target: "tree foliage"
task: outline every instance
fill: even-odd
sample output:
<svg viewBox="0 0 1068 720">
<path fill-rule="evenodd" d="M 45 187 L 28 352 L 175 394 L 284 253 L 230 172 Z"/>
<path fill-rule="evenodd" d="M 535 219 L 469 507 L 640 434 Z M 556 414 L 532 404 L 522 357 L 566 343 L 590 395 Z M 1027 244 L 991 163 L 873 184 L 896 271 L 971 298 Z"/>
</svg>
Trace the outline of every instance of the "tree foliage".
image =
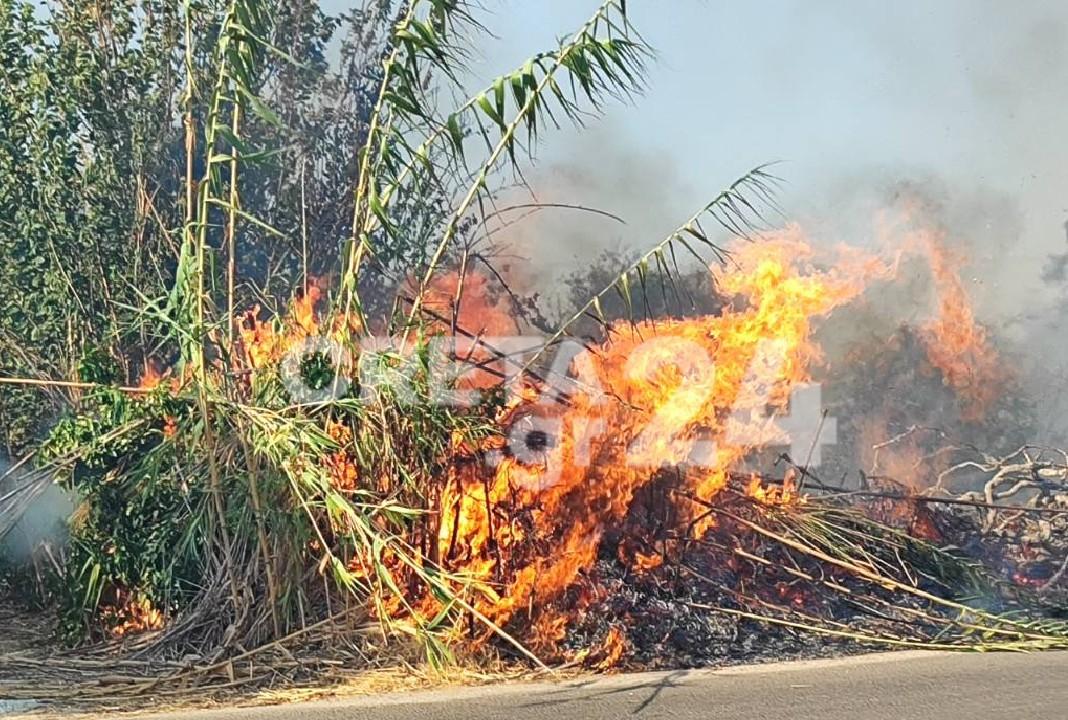
<svg viewBox="0 0 1068 720">
<path fill-rule="evenodd" d="M 216 65 L 215 41 L 222 0 L 192 3 L 187 11 L 169 0 L 94 0 L 86 3 L 56 2 L 44 13 L 27 0 L 2 0 L 0 10 L 0 376 L 76 379 L 78 361 L 89 348 L 102 347 L 121 365 L 125 380 L 137 380 L 144 355 L 170 351 L 157 348 L 160 325 L 141 311 L 146 298 L 159 298 L 173 286 L 181 242 L 187 157 L 181 108 L 183 93 L 191 89 L 197 134 L 204 130 L 204 103 Z M 272 235 L 247 226 L 237 240 L 241 300 L 280 307 L 305 275 L 327 274 L 334 268 L 351 220 L 358 148 L 363 144 L 389 25 L 390 2 L 369 3 L 367 8 L 331 18 L 315 3 L 278 2 L 263 3 L 263 14 L 271 20 L 263 66 L 251 91 L 263 106 L 279 109 L 268 120 L 251 113 L 244 131 L 265 153 L 260 162 L 249 163 L 241 178 L 243 207 L 280 233 Z M 0 386 L 0 445 L 10 456 L 24 449 L 75 396 L 52 389 Z M 201 154 L 194 153 L 193 178 L 200 180 L 206 171 Z M 209 241 L 222 254 L 217 234 Z"/>
<path fill-rule="evenodd" d="M 530 654 L 475 606 L 495 590 L 450 572 L 435 550 L 443 522 L 439 502 L 459 469 L 498 427 L 501 392 L 486 392 L 469 408 L 441 403 L 441 365 L 431 350 L 434 338 L 450 330 L 497 185 L 504 173 L 517 174 L 546 129 L 565 122 L 580 124 L 610 101 L 640 91 L 649 49 L 631 25 L 624 0 L 603 0 L 577 31 L 461 101 L 459 79 L 479 28 L 472 4 L 459 0 L 383 1 L 335 22 L 310 3 L 294 4 L 265 0 L 189 1 L 165 15 L 166 41 L 153 56 L 166 110 L 157 126 L 167 178 L 144 171 L 148 201 L 132 212 L 168 252 L 152 257 L 159 282 L 122 276 L 139 301 L 109 302 L 104 309 L 134 319 L 145 352 L 167 353 L 174 381 L 135 399 L 115 387 L 97 387 L 53 431 L 42 454 L 57 477 L 82 497 L 67 574 L 69 627 L 90 631 L 109 602 L 135 591 L 176 619 L 167 640 L 248 647 L 284 636 L 354 604 L 382 622 L 384 630 L 418 637 L 434 661 L 448 657 L 447 641 L 476 621 Z M 666 258 L 677 246 L 722 257 L 700 221 L 713 219 L 739 235 L 754 223 L 770 177 L 756 169 L 598 290 L 586 311 L 612 289 L 630 309 L 633 291 L 660 271 L 662 287 L 680 273 Z M 276 313 L 271 321 L 242 312 L 254 302 L 278 310 L 278 299 L 333 266 L 340 279 L 316 324 L 343 353 L 302 356 L 296 372 L 286 365 L 284 338 L 314 335 L 307 325 Z M 137 48 L 158 18 L 133 0 L 92 5 L 91 17 L 136 17 L 130 43 Z M 428 289 L 448 269 L 459 279 L 447 315 L 427 312 Z M 307 402 L 287 384 L 294 374 L 318 389 L 334 389 L 326 399 Z M 382 328 L 390 332 L 388 347 L 365 353 L 361 341 Z M 345 27 L 338 71 L 325 61 L 328 44 Z M 41 31 L 42 57 L 62 56 Z M 148 512 L 153 522 L 108 520 Z M 126 259 L 123 272 L 151 265 Z M 573 330 L 573 317 L 548 342 Z M 96 144 L 88 141 L 80 150 L 95 158 Z M 111 322 L 120 341 L 124 317 Z M 111 43 L 98 49 L 111 62 Z M 118 342 L 115 357 L 130 356 Z"/>
<path fill-rule="evenodd" d="M 134 20 L 132 6 L 117 2 L 105 18 L 96 13 L 100 3 L 62 5 L 48 19 L 35 13 L 34 3 L 8 0 L 0 4 L 0 302 L 0 370 L 5 376 L 35 374 L 51 377 L 70 377 L 83 347 L 99 342 L 118 347 L 126 327 L 120 318 L 121 306 L 137 303 L 137 291 L 164 287 L 165 236 L 145 207 L 161 191 L 157 179 L 174 175 L 164 118 L 176 82 L 165 49 L 176 18 L 168 3 L 154 3 L 155 17 L 143 26 Z M 0 425 L 8 451 L 18 449 L 33 437 L 59 397 L 44 398 L 36 391 L 0 389 Z"/>
</svg>

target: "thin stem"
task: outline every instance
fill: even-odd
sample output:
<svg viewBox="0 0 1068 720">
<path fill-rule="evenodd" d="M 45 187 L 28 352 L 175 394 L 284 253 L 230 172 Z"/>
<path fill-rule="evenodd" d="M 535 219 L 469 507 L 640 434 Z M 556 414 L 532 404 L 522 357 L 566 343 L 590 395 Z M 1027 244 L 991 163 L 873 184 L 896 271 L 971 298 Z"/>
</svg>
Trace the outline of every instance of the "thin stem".
<svg viewBox="0 0 1068 720">
<path fill-rule="evenodd" d="M 467 193 L 454 212 L 431 258 L 409 312 L 407 325 L 404 334 L 406 338 L 422 306 L 426 289 L 431 281 L 447 249 L 455 238 L 462 220 L 487 183 L 489 174 L 512 145 L 515 135 L 529 114 L 534 111 L 540 98 L 551 85 L 559 69 L 564 66 L 583 40 L 601 21 L 609 9 L 614 6 L 615 0 L 605 0 L 592 17 L 574 36 L 568 45 L 557 55 L 553 64 L 545 73 L 536 87 L 530 94 L 511 122 L 505 129 L 489 157 L 483 165 Z"/>
<path fill-rule="evenodd" d="M 378 138 L 383 132 L 382 127 L 395 68 L 401 52 L 401 44 L 395 43 L 383 65 L 383 76 L 379 89 L 379 94 L 371 114 L 371 119 L 365 144 L 361 151 L 360 165 L 357 186 L 355 191 L 353 220 L 348 259 L 343 277 L 345 318 L 349 317 L 358 294 L 358 274 L 365 252 L 363 230 L 368 212 L 368 191 L 373 181 L 377 181 L 370 172 L 372 149 L 379 141 L 383 149 L 387 140 Z M 406 28 L 414 17 L 419 0 L 410 0 L 403 18 L 398 26 L 398 30 Z M 360 309 L 361 325 L 366 325 Z M 387 128 L 391 122 L 385 122 Z M 381 157 L 381 149 L 377 156 Z"/>
<path fill-rule="evenodd" d="M 0 384 L 7 385 L 43 387 L 54 387 L 76 389 L 117 389 L 123 392 L 147 394 L 154 392 L 156 388 L 150 388 L 130 386 L 117 386 L 98 383 L 21 378 L 0 377 Z"/>
<path fill-rule="evenodd" d="M 235 341 L 235 293 L 236 271 L 236 228 L 238 220 L 237 210 L 239 199 L 238 184 L 239 162 L 237 146 L 231 147 L 229 202 L 227 229 L 228 264 L 227 271 L 228 313 L 228 352 L 233 353 Z M 234 103 L 231 127 L 234 138 L 238 137 L 241 113 L 241 105 Z"/>
</svg>

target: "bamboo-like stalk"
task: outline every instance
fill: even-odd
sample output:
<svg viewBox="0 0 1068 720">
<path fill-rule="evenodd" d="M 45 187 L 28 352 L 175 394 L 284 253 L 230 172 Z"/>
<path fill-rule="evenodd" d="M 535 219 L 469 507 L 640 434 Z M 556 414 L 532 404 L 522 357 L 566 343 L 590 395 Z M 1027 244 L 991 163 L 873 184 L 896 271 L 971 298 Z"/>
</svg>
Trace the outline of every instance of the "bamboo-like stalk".
<svg viewBox="0 0 1068 720">
<path fill-rule="evenodd" d="M 534 111 L 540 98 L 552 84 L 555 75 L 565 64 L 579 45 L 604 18 L 608 12 L 615 5 L 615 0 L 605 0 L 591 17 L 560 52 L 551 66 L 503 132 L 486 161 L 482 165 L 466 194 L 456 208 L 447 224 L 440 240 L 430 258 L 427 269 L 421 280 L 418 293 L 414 297 L 403 337 L 407 338 L 409 329 L 413 326 L 422 306 L 426 290 L 438 268 L 444 254 L 453 241 L 463 218 L 487 184 L 490 172 L 494 170 L 502 156 L 511 149 L 514 138 L 519 129 L 525 125 L 527 116 Z"/>
<path fill-rule="evenodd" d="M 983 610 L 937 596 L 918 587 L 904 583 L 859 564 L 836 558 L 814 547 L 799 542 L 725 510 L 709 507 L 713 512 L 724 516 L 758 534 L 792 549 L 859 576 L 872 583 L 890 590 L 897 590 L 934 604 L 967 614 L 971 614 L 1010 626 L 1022 627 L 1023 623 L 997 616 Z M 1022 635 L 1029 635 L 1021 630 Z"/>
<path fill-rule="evenodd" d="M 208 154 L 207 178 L 200 184 L 198 210 L 192 221 L 196 227 L 193 275 L 194 309 L 193 344 L 191 358 L 194 373 L 197 378 L 198 408 L 203 425 L 203 437 L 209 472 L 209 490 L 216 517 L 216 527 L 222 546 L 224 567 L 229 581 L 235 614 L 241 604 L 241 594 L 234 567 L 232 545 L 228 528 L 217 449 L 218 444 L 214 431 L 211 405 L 209 401 L 210 383 L 206 359 L 207 325 L 207 290 L 205 284 L 208 243 L 209 214 L 212 204 L 214 152 L 218 135 L 217 130 L 228 85 L 227 54 L 231 40 L 230 33 L 232 26 L 238 22 L 237 13 L 238 0 L 230 0 L 222 25 L 218 43 L 220 59 L 207 120 L 205 148 Z M 231 207 L 231 228 L 236 214 L 236 207 Z"/>
<path fill-rule="evenodd" d="M 0 384 L 7 385 L 66 388 L 71 389 L 116 389 L 126 393 L 141 394 L 146 394 L 154 392 L 155 388 L 147 388 L 135 386 L 115 386 L 98 383 L 27 378 L 0 377 Z"/>
<path fill-rule="evenodd" d="M 372 149 L 377 143 L 382 153 L 388 139 L 380 136 L 385 134 L 382 129 L 383 119 L 389 106 L 388 97 L 395 68 L 401 53 L 401 46 L 395 43 L 383 63 L 383 76 L 376 101 L 371 113 L 367 137 L 361 153 L 359 172 L 354 198 L 354 211 L 348 259 L 342 277 L 344 297 L 343 302 L 345 317 L 349 317 L 355 306 L 360 315 L 362 326 L 367 327 L 358 298 L 359 271 L 366 249 L 362 230 L 369 212 L 368 193 L 372 183 L 377 181 L 370 172 Z M 409 0 L 398 29 L 404 29 L 415 16 L 419 0 Z M 390 126 L 387 120 L 384 125 Z"/>
<path fill-rule="evenodd" d="M 980 625 L 959 619 L 954 619 L 930 614 L 903 604 L 896 604 L 875 596 L 866 596 L 866 600 L 882 606 L 888 610 L 913 616 L 926 622 L 952 627 L 957 627 L 983 634 L 994 635 L 1004 635 L 1014 637 L 1027 637 L 1034 640 L 1050 639 L 1047 635 L 1022 633 L 1015 629 Z M 779 565 L 765 558 L 754 555 L 736 547 L 733 552 L 741 557 L 769 568 L 776 567 L 784 572 L 814 585 L 820 585 L 836 593 L 855 598 L 857 594 L 841 584 L 818 578 L 809 573 L 797 569 Z M 698 573 L 691 568 L 683 567 L 688 573 L 709 582 L 714 582 Z M 796 609 L 777 606 L 774 609 L 798 613 Z M 741 597 L 741 593 L 719 585 L 721 589 L 728 591 Z M 765 602 L 756 598 L 749 598 L 765 604 Z M 806 618 L 815 621 L 813 617 Z"/>
<path fill-rule="evenodd" d="M 692 607 L 733 615 L 757 622 L 778 625 L 808 632 L 838 637 L 864 643 L 897 647 L 929 650 L 960 651 L 980 652 L 994 650 L 1023 652 L 1042 649 L 1051 649 L 1068 646 L 1068 640 L 1061 643 L 1053 639 L 1031 642 L 1001 643 L 983 643 L 966 645 L 921 641 L 911 641 L 830 628 L 814 623 L 802 623 L 725 607 L 694 603 L 687 603 Z"/>
<path fill-rule="evenodd" d="M 239 162 L 238 150 L 235 145 L 231 148 L 230 161 L 230 173 L 229 204 L 227 228 L 227 245 L 228 253 L 227 276 L 227 319 L 228 347 L 227 352 L 232 356 L 234 352 L 236 327 L 235 296 L 236 270 L 236 229 L 238 218 L 237 211 L 239 200 L 238 186 Z M 241 105 L 234 102 L 232 109 L 232 119 L 231 130 L 235 138 L 239 136 L 241 113 Z"/>
<path fill-rule="evenodd" d="M 250 498 L 253 510 L 258 542 L 264 564 L 268 590 L 268 599 L 273 630 L 275 637 L 281 637 L 281 627 L 278 611 L 278 604 L 280 595 L 275 572 L 275 565 L 267 532 L 266 522 L 259 487 L 259 461 L 250 450 L 244 436 L 242 436 L 248 470 L 248 478 Z"/>
</svg>

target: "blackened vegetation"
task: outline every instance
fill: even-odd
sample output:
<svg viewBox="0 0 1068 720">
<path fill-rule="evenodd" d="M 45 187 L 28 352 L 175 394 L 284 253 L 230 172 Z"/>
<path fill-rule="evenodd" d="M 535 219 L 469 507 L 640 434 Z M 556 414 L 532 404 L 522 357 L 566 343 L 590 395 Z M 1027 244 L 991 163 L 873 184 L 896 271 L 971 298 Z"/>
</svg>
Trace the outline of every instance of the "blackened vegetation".
<svg viewBox="0 0 1068 720">
<path fill-rule="evenodd" d="M 1068 518 L 1068 496 L 1063 495 L 1066 465 L 1055 466 L 1054 491 L 1027 505 L 1029 511 L 991 509 L 968 493 L 947 504 L 912 494 L 904 486 L 884 484 L 865 495 L 837 496 L 818 491 L 797 504 L 768 504 L 743 492 L 747 479 L 740 478 L 716 499 L 717 526 L 701 539 L 671 538 L 657 514 L 671 509 L 654 507 L 644 492 L 636 499 L 629 526 L 638 536 L 648 529 L 648 543 L 638 543 L 633 535 L 613 534 L 605 537 L 596 567 L 561 601 L 574 604 L 576 619 L 564 644 L 574 652 L 592 648 L 587 657 L 593 665 L 614 630 L 626 637 L 621 666 L 642 669 L 716 666 L 910 647 L 991 649 L 1064 646 L 1062 621 L 1068 608 L 1064 531 Z M 634 547 L 646 552 L 653 546 L 669 547 L 658 568 L 636 568 Z"/>
</svg>

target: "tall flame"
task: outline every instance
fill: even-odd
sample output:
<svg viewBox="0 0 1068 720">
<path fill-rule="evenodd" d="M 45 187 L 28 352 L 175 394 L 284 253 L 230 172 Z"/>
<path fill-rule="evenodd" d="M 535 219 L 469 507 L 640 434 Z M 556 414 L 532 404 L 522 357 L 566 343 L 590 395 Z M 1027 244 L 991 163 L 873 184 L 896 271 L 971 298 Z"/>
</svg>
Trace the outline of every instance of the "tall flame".
<svg viewBox="0 0 1068 720">
<path fill-rule="evenodd" d="M 956 267 L 964 261 L 946 248 L 943 234 L 929 231 L 920 233 L 918 239 L 925 251 L 930 265 L 937 295 L 938 313 L 922 327 L 929 361 L 942 372 L 945 383 L 955 389 L 962 400 L 962 418 L 974 422 L 982 419 L 999 395 L 1005 376 L 997 353 L 992 346 L 985 329 L 976 321 L 970 302 Z"/>
<path fill-rule="evenodd" d="M 694 532 L 703 533 L 713 524 L 699 518 L 687 494 L 708 501 L 725 487 L 729 472 L 755 448 L 781 439 L 765 408 L 785 409 L 791 390 L 809 381 L 809 368 L 820 361 L 820 351 L 813 341 L 814 322 L 856 297 L 871 279 L 891 273 L 889 266 L 854 253 L 842 253 L 839 264 L 821 270 L 797 225 L 779 233 L 738 249 L 733 258 L 737 268 L 720 279 L 722 290 L 736 299 L 721 315 L 682 320 L 665 320 L 615 328 L 610 341 L 576 361 L 573 371 L 583 387 L 599 388 L 600 392 L 578 392 L 564 408 L 539 407 L 538 424 L 556 429 L 540 463 L 505 458 L 489 483 L 474 474 L 450 486 L 442 505 L 444 518 L 438 552 L 442 559 L 484 581 L 501 572 L 494 550 L 515 548 L 508 558 L 512 570 L 502 598 L 493 598 L 482 611 L 498 623 L 507 622 L 515 613 L 537 605 L 544 610 L 534 619 L 540 629 L 538 640 L 551 644 L 565 628 L 560 617 L 544 609 L 594 563 L 604 530 L 624 522 L 636 492 L 651 482 L 661 468 L 675 468 L 680 476 L 673 501 L 682 517 L 696 521 Z M 510 514 L 530 517 L 531 523 L 520 530 L 512 523 L 491 522 L 496 504 L 519 503 Z M 647 557 L 635 555 L 635 564 L 649 563 Z M 520 533 L 525 541 L 520 551 L 516 542 Z"/>
<path fill-rule="evenodd" d="M 523 613 L 529 614 L 534 649 L 551 647 L 561 638 L 570 617 L 566 606 L 580 598 L 583 575 L 594 566 L 605 533 L 627 527 L 637 493 L 663 490 L 676 522 L 675 535 L 703 535 L 716 525 L 703 506 L 723 491 L 732 475 L 759 449 L 788 443 L 776 418 L 788 410 L 792 392 L 809 382 L 823 355 L 813 336 L 820 321 L 860 296 L 872 282 L 893 278 L 899 264 L 847 247 L 818 255 L 796 225 L 734 248 L 729 271 L 718 276 L 719 290 L 729 301 L 720 314 L 686 319 L 663 319 L 615 326 L 605 342 L 572 362 L 567 402 L 541 401 L 535 387 L 526 385 L 499 416 L 500 426 L 531 439 L 522 453 L 500 437 L 470 450 L 499 460 L 491 469 L 477 462 L 449 463 L 437 504 L 437 524 L 426 558 L 470 579 L 483 591 L 472 601 L 481 614 L 501 626 Z M 980 416 L 997 395 L 997 356 L 972 311 L 952 259 L 938 233 L 916 233 L 904 250 L 929 259 L 938 295 L 938 314 L 921 329 L 931 363 L 963 398 L 966 413 Z M 477 338 L 514 334 L 517 329 L 508 298 L 493 294 L 487 277 L 469 272 L 457 308 L 459 274 L 441 275 L 422 300 L 439 333 L 456 332 Z M 253 311 L 240 328 L 249 367 L 268 366 L 305 338 L 339 331 L 338 322 L 324 328 L 315 311 L 322 292 L 315 286 L 295 301 L 287 319 L 263 323 Z M 336 489 L 353 493 L 362 482 L 353 457 L 341 450 L 323 459 Z M 636 530 L 633 543 L 620 544 L 621 559 L 640 571 L 658 566 L 659 558 Z M 801 502 L 794 477 L 780 488 L 767 488 L 756 479 L 748 486 L 750 495 L 769 505 Z M 484 370 L 486 377 L 466 378 L 460 383 L 479 388 L 498 383 L 500 378 Z M 605 657 L 616 658 L 625 646 L 625 637 L 617 634 L 606 644 Z M 494 359 L 478 342 L 466 359 L 480 363 Z M 336 425 L 327 429 L 341 446 L 347 443 L 346 429 Z M 437 614 L 434 598 L 419 605 L 426 614 Z M 463 454 L 463 438 L 456 438 L 452 451 Z M 358 557 L 352 571 L 365 572 Z"/>
</svg>

